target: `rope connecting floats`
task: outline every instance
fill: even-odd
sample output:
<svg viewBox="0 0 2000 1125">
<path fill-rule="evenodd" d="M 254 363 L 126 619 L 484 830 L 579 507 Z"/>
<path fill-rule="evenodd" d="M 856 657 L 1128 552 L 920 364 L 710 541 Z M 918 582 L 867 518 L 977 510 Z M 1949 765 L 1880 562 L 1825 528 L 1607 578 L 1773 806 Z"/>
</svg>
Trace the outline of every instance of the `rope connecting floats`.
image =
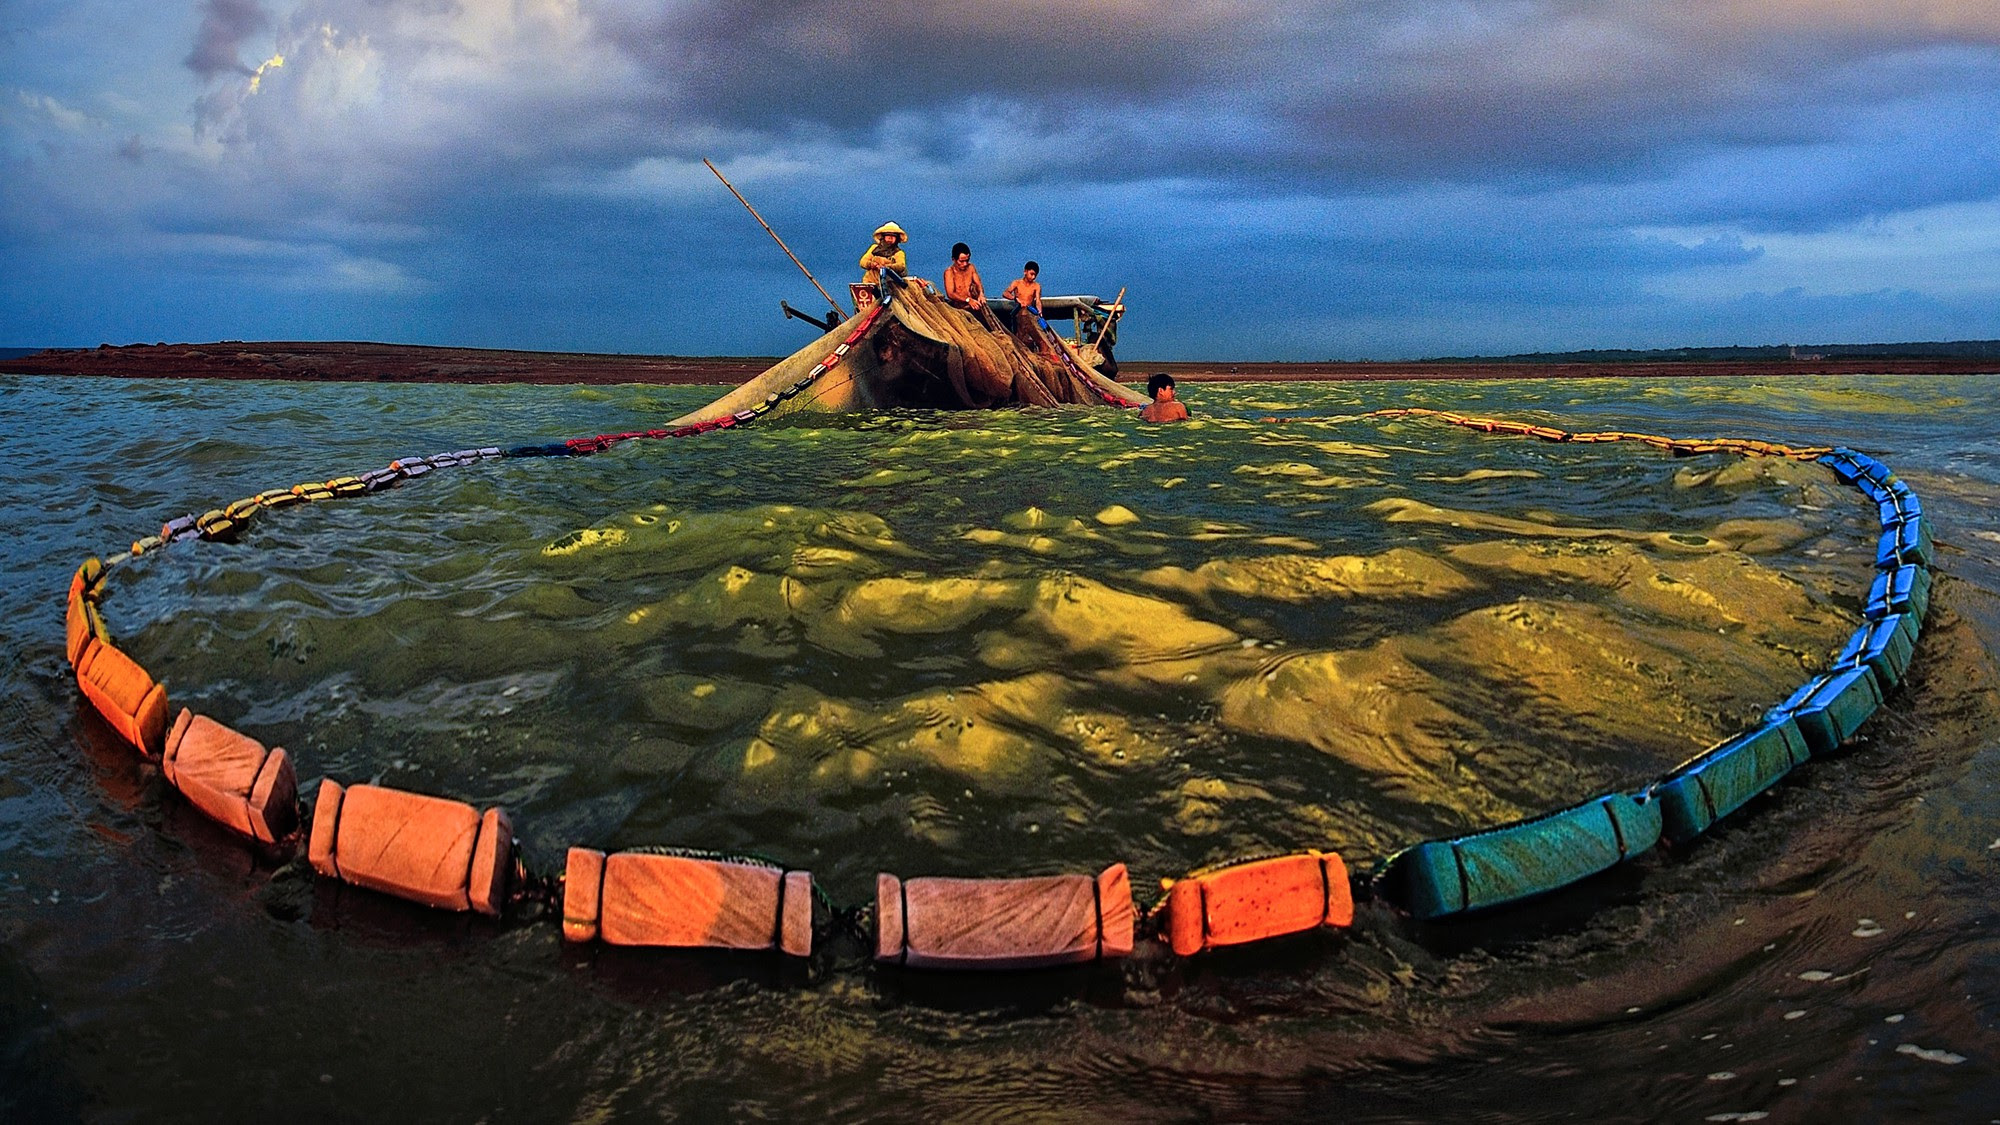
<svg viewBox="0 0 2000 1125">
<path fill-rule="evenodd" d="M 1097 873 L 1019 879 L 901 878 L 881 873 L 873 902 L 837 910 L 806 871 L 758 857 L 672 848 L 604 852 L 572 846 L 560 878 L 526 871 L 506 811 L 377 786 L 321 779 L 310 818 L 299 804 L 294 767 L 287 753 L 184 708 L 170 724 L 166 688 L 114 644 L 100 612 L 108 566 L 94 557 L 77 568 L 67 599 L 67 653 L 86 701 L 196 808 L 239 835 L 279 852 L 295 852 L 303 839 L 311 865 L 324 876 L 441 909 L 507 916 L 529 901 L 559 906 L 564 938 L 620 945 L 770 950 L 805 957 L 839 930 L 855 933 L 881 963 L 964 970 L 1033 968 L 1124 957 L 1141 937 L 1158 938 L 1180 956 L 1353 922 L 1356 901 L 1378 900 L 1421 920 L 1492 908 L 1563 889 L 1665 843 L 1690 842 L 1808 760 L 1831 754 L 1848 741 L 1904 679 L 1929 605 L 1935 545 L 1918 496 L 1882 463 L 1856 451 L 1730 439 L 1691 440 L 1622 432 L 1587 433 L 1425 409 L 1390 409 L 1362 417 L 1429 419 L 1485 432 L 1573 443 L 1636 441 L 1682 456 L 1723 453 L 1819 462 L 1875 505 L 1881 531 L 1863 622 L 1831 663 L 1748 729 L 1702 752 L 1648 784 L 1482 831 L 1412 844 L 1357 872 L 1335 853 L 1311 850 L 1227 863 L 1161 882 L 1165 897 L 1142 913 L 1122 862 Z M 441 469 L 499 456 L 586 455 L 631 438 L 685 436 L 753 421 L 755 409 L 700 426 L 595 437 L 504 451 L 494 447 L 396 461 L 384 470 L 267 492 L 197 516 L 183 516 L 132 546 L 131 558 L 189 538 L 222 538 L 265 509 L 366 493 Z M 872 319 L 794 388 L 796 394 L 837 364 Z"/>
</svg>

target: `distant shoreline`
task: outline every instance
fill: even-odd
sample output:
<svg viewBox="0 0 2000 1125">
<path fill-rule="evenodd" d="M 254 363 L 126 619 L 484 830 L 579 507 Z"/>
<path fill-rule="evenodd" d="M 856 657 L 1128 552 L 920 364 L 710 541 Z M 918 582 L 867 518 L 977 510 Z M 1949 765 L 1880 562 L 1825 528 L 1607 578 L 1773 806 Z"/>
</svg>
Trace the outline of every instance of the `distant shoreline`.
<svg viewBox="0 0 2000 1125">
<path fill-rule="evenodd" d="M 0 373 L 124 377 L 463 384 L 736 385 L 764 371 L 781 357 L 702 357 L 533 352 L 370 343 L 228 342 L 200 344 L 149 344 L 49 350 L 0 361 Z M 1834 356 L 1809 359 L 1591 362 L 1431 361 L 1405 362 L 1121 362 L 1121 378 L 1136 383 L 1155 370 L 1196 382 L 1464 380 L 1583 378 L 1785 377 L 1790 376 L 1884 374 L 1916 375 L 2000 374 L 2000 359 L 1951 357 L 1921 358 Z"/>
</svg>

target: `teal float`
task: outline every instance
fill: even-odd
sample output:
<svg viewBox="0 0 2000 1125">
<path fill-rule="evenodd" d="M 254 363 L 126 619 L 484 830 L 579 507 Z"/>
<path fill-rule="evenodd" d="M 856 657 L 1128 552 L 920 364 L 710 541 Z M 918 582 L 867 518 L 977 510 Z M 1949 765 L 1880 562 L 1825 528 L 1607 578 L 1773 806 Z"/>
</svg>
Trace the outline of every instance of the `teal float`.
<svg viewBox="0 0 2000 1125">
<path fill-rule="evenodd" d="M 1661 806 L 1649 798 L 1609 794 L 1563 810 L 1466 836 L 1416 845 L 1388 858 L 1376 886 L 1420 920 L 1484 909 L 1540 895 L 1571 884 L 1652 848 L 1662 833 Z"/>
<path fill-rule="evenodd" d="M 1764 791 L 1810 757 L 1805 737 L 1789 716 L 1729 739 L 1686 763 L 1651 788 L 1652 796 L 1659 803 L 1664 835 L 1670 843 L 1681 844 L 1693 839 Z"/>
</svg>

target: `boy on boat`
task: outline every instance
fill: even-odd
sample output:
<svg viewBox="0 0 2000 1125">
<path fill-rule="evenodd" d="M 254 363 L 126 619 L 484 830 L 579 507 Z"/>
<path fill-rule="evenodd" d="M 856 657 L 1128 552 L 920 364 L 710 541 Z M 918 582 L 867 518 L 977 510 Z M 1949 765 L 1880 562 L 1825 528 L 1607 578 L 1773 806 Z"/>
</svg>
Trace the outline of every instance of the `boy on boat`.
<svg viewBox="0 0 2000 1125">
<path fill-rule="evenodd" d="M 1003 293 L 1003 298 L 1016 303 L 1017 310 L 1014 314 L 1014 332 L 1017 339 L 1029 350 L 1055 359 L 1052 348 L 1038 327 L 1038 320 L 1042 317 L 1041 298 L 1041 287 L 1038 281 L 1039 267 L 1037 262 L 1031 260 L 1025 263 L 1022 276 L 1010 283 Z"/>
<path fill-rule="evenodd" d="M 1038 281 L 1039 267 L 1037 262 L 1031 260 L 1025 263 L 1022 277 L 1011 282 L 1003 293 L 1003 297 L 1017 302 L 1020 307 L 1039 318 L 1042 314 L 1041 301 L 1042 292 Z"/>
<path fill-rule="evenodd" d="M 1184 421 L 1190 417 L 1185 405 L 1176 400 L 1175 379 L 1162 371 L 1150 377 L 1146 388 L 1153 401 L 1143 409 L 1140 416 L 1144 421 L 1156 423 Z"/>
</svg>

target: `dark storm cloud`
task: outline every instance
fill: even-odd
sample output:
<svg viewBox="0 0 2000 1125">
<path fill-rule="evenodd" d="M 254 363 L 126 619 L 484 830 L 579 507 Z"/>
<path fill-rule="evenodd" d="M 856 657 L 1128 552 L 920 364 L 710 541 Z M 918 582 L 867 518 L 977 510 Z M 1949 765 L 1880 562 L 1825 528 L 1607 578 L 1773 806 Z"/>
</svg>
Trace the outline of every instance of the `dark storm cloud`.
<svg viewBox="0 0 2000 1125">
<path fill-rule="evenodd" d="M 617 0 L 579 4 L 575 21 L 618 67 L 565 72 L 568 26 L 559 20 L 540 59 L 518 41 L 497 57 L 490 42 L 456 42 L 497 18 L 478 5 L 372 0 L 308 0 L 289 19 L 288 75 L 246 109 L 245 136 L 311 158 L 314 191 L 331 168 L 369 197 L 453 191 L 470 176 L 534 185 L 616 175 L 657 157 L 807 164 L 796 176 L 862 168 L 956 189 L 982 184 L 1130 184 L 1179 178 L 1218 185 L 1228 198 L 1405 191 L 1439 182 L 1543 194 L 1577 184 L 1634 186 L 1601 198 L 1656 209 L 1646 215 L 1582 214 L 1582 221 L 1673 223 L 1737 220 L 1801 230 L 1909 205 L 1985 197 L 1993 190 L 1992 134 L 1963 121 L 1993 108 L 2000 85 L 2000 19 L 1938 0 L 1803 0 L 1782 4 L 1697 0 L 1669 6 L 1625 0 L 1294 2 L 1117 3 L 1046 2 L 693 0 L 672 6 Z M 241 69 L 237 42 L 264 18 L 255 0 L 210 0 L 194 60 Z M 306 99 L 360 83 L 371 81 L 380 125 L 409 131 L 359 136 Z M 505 59 L 507 71 L 455 85 L 480 57 Z M 243 99 L 218 95 L 215 118 Z M 526 27 L 536 9 L 516 8 L 512 19 Z"/>
<path fill-rule="evenodd" d="M 1373 183 L 1440 178 L 1471 182 L 1510 177 L 1652 177 L 1703 155 L 1845 142 L 1883 108 L 1959 97 L 1994 70 L 1992 51 L 1968 57 L 1832 36 L 1755 37 L 1718 49 L 1668 28 L 1628 28 L 1616 37 L 1538 26 L 1483 38 L 1475 44 L 1440 42 L 1371 51 L 1357 74 L 1294 84 L 1271 103 L 1295 143 L 1285 156 L 1296 164 L 1318 164 Z"/>
<path fill-rule="evenodd" d="M 1228 4 L 1058 3 L 1034 0 L 1007 4 L 944 2 L 859 4 L 823 0 L 699 0 L 664 13 L 601 14 L 603 30 L 677 91 L 680 105 L 726 126 L 773 130 L 804 120 L 843 130 L 861 129 L 889 114 L 984 98 L 1084 115 L 1101 114 L 1120 105 L 1171 99 L 1174 91 L 1229 52 L 1241 13 Z"/>
<path fill-rule="evenodd" d="M 128 231 L 138 277 L 197 264 L 216 279 L 218 321 L 324 279 L 339 287 L 313 324 L 346 307 L 361 333 L 412 338 L 416 329 L 366 327 L 387 309 L 437 342 L 710 351 L 788 350 L 798 324 L 713 312 L 816 303 L 812 292 L 698 162 L 713 156 L 822 277 L 842 278 L 875 224 L 892 217 L 913 231 L 912 266 L 934 276 L 951 241 L 966 238 L 993 282 L 1035 256 L 1055 288 L 1110 293 L 1133 286 L 1132 344 L 1156 355 L 1385 356 L 1557 346 L 1699 342 L 1701 330 L 1799 323 L 1872 325 L 1903 313 L 1990 336 L 1992 280 L 1973 259 L 1994 244 L 2000 166 L 2000 7 L 1989 0 L 1112 0 L 897 0 L 869 5 L 818 0 L 286 0 L 272 20 L 256 0 L 210 0 L 185 66 L 204 80 L 195 130 L 136 122 L 95 143 L 107 167 L 37 159 L 0 189 L 12 193 L 0 230 L 50 228 L 33 253 L 72 254 L 62 229 Z M 40 100 L 38 142 L 14 153 L 86 151 L 69 105 L 98 104 L 81 88 L 68 101 Z M 1209 306 L 1216 286 L 1258 294 L 1256 316 L 1219 321 Z M 252 87 L 243 55 L 270 29 L 284 60 Z M 186 106 L 186 90 L 141 91 L 114 104 Z M 1979 248 L 1952 257 L 1949 238 L 1908 233 L 1932 218 Z M 185 26 L 162 38 L 169 63 L 187 41 Z M 1841 335 L 1773 327 L 1773 338 Z M 294 298 L 271 332 L 311 304 Z"/>
<path fill-rule="evenodd" d="M 203 15 L 192 49 L 183 64 L 205 80 L 229 73 L 249 75 L 255 71 L 242 61 L 240 52 L 243 40 L 270 27 L 271 19 L 257 0 L 205 0 L 201 7 Z"/>
<path fill-rule="evenodd" d="M 1190 178 L 1230 184 L 1242 195 L 1398 190 L 1439 181 L 1544 192 L 1573 183 L 1674 184 L 1672 198 L 1658 197 L 1676 223 L 1745 217 L 1791 229 L 1842 222 L 1887 208 L 1984 197 L 1994 191 L 1989 130 L 1968 130 L 1956 117 L 1988 111 L 2000 86 L 2000 16 L 1948 0 L 1806 0 L 1794 3 L 1703 0 L 1664 6 L 1628 0 L 1529 0 L 1487 4 L 1405 0 L 1372 3 L 980 4 L 945 2 L 868 5 L 702 0 L 662 14 L 600 14 L 599 31 L 650 73 L 662 115 L 711 123 L 746 151 L 807 134 L 939 165 L 967 180 L 1064 183 Z M 1005 132 L 1029 159 L 984 161 L 977 142 Z M 1871 182 L 1856 160 L 1906 170 Z M 1693 169 L 1710 169 L 1719 182 L 1686 183 Z M 1751 182 L 1766 173 L 1777 191 L 1758 193 Z M 1747 175 L 1764 153 L 1775 162 Z"/>
</svg>

